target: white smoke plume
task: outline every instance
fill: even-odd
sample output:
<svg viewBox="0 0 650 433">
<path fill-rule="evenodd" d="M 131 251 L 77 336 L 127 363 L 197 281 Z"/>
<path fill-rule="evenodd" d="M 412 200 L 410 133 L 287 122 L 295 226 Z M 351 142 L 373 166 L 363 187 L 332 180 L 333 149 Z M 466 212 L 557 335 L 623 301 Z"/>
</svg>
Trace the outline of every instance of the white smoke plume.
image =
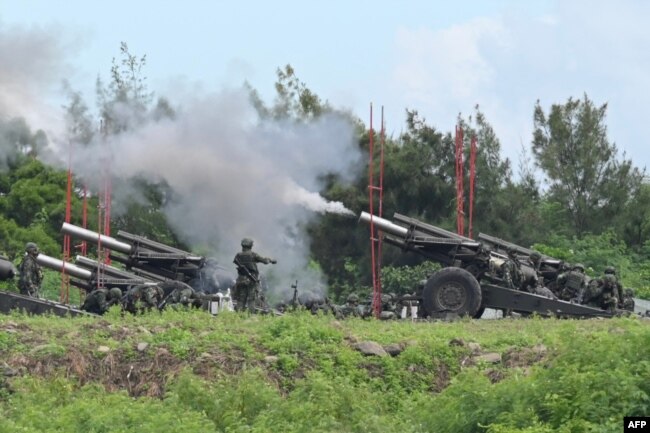
<svg viewBox="0 0 650 433">
<path fill-rule="evenodd" d="M 277 266 L 260 266 L 275 288 L 288 291 L 291 284 L 298 280 L 300 289 L 325 289 L 318 269 L 308 263 L 309 247 L 304 225 L 312 218 L 326 212 L 347 215 L 353 214 L 342 203 L 328 202 L 317 193 L 321 187 L 320 176 L 326 173 L 337 173 L 351 181 L 360 157 L 352 123 L 342 116 L 326 115 L 312 122 L 298 123 L 261 120 L 250 102 L 248 93 L 242 89 L 182 98 L 171 100 L 178 111 L 173 119 L 143 122 L 141 111 L 128 106 L 114 105 L 114 112 L 124 124 L 131 125 L 132 131 L 115 136 L 99 137 L 89 146 L 72 143 L 72 171 L 96 193 L 100 188 L 106 166 L 121 187 L 113 190 L 113 216 L 123 208 L 127 197 L 139 196 L 139 192 L 122 187 L 135 177 L 168 184 L 174 193 L 164 210 L 175 231 L 195 251 L 209 251 L 224 267 L 234 269 L 233 258 L 244 236 L 255 239 L 255 251 L 279 260 Z M 70 88 L 76 88 L 73 71 L 66 66 L 66 56 L 74 52 L 62 42 L 55 28 L 5 28 L 0 24 L 0 160 L 4 162 L 17 141 L 42 129 L 59 155 L 53 159 L 47 151 L 39 153 L 47 162 L 67 169 L 70 150 L 61 98 L 52 91 L 61 89 L 64 75 L 71 79 Z"/>
<path fill-rule="evenodd" d="M 48 103 L 48 98 L 54 88 L 60 88 L 62 77 L 70 72 L 64 59 L 66 48 L 56 35 L 57 29 L 33 27 L 29 29 L 3 26 L 0 21 L 0 81 L 0 119 L 25 118 L 32 129 L 41 129 L 49 133 L 57 133 L 62 130 L 61 112 L 55 103 Z"/>
<path fill-rule="evenodd" d="M 321 185 L 319 177 L 326 173 L 337 173 L 349 179 L 361 155 L 355 142 L 353 126 L 349 119 L 336 115 L 326 115 L 309 123 L 267 121 L 259 118 L 249 101 L 248 93 L 243 90 L 230 90 L 185 102 L 175 118 L 150 122 L 135 131 L 100 139 L 89 147 L 76 147 L 73 156 L 73 171 L 89 181 L 99 182 L 102 170 L 109 165 L 114 177 L 124 180 L 139 177 L 155 182 L 163 181 L 172 188 L 175 194 L 164 210 L 175 230 L 189 244 L 210 250 L 223 266 L 234 268 L 232 260 L 244 236 L 255 239 L 255 251 L 278 260 L 278 264 L 271 269 L 263 267 L 276 289 L 287 290 L 296 279 L 304 289 L 324 290 L 324 284 L 319 274 L 308 266 L 309 247 L 303 226 L 314 215 L 327 212 L 344 215 L 355 215 L 340 202 L 329 202 L 317 193 Z M 118 209 L 125 196 L 113 195 L 114 209 Z"/>
</svg>

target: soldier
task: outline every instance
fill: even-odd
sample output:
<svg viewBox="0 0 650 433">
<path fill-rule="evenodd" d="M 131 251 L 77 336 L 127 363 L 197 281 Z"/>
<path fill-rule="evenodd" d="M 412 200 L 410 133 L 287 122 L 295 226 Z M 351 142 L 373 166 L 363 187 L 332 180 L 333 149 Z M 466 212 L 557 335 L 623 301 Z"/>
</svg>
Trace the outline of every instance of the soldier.
<svg viewBox="0 0 650 433">
<path fill-rule="evenodd" d="M 621 294 L 621 299 L 619 303 L 619 308 L 625 310 L 630 311 L 634 311 L 635 304 L 634 297 L 634 290 L 630 288 L 624 288 L 622 296 Z"/>
<path fill-rule="evenodd" d="M 397 318 L 397 312 L 396 314 L 397 307 L 395 302 L 396 298 L 396 295 L 392 293 L 386 294 L 381 294 L 381 311 L 379 317 L 380 320 L 389 320 Z"/>
<path fill-rule="evenodd" d="M 589 285 L 589 293 L 585 300 L 586 302 L 595 307 L 601 308 L 605 310 L 614 311 L 618 308 L 621 293 L 624 291 L 616 276 L 616 269 L 612 266 L 606 266 L 603 276 L 597 279 Z"/>
<path fill-rule="evenodd" d="M 134 314 L 150 311 L 154 308 L 157 309 L 163 300 L 164 296 L 164 292 L 158 285 L 145 284 L 132 286 L 127 292 L 123 305 L 123 309 Z"/>
<path fill-rule="evenodd" d="M 122 297 L 122 293 L 120 289 L 116 287 L 109 289 L 99 288 L 91 292 L 85 299 L 81 309 L 88 312 L 100 315 L 103 315 L 111 306 L 119 303 Z"/>
<path fill-rule="evenodd" d="M 500 267 L 500 272 L 506 287 L 516 290 L 521 290 L 522 282 L 522 276 L 516 250 L 513 248 L 508 248 L 507 253 L 508 257 Z"/>
<path fill-rule="evenodd" d="M 570 271 L 565 272 L 558 276 L 557 281 L 559 293 L 559 298 L 566 301 L 576 300 L 577 302 L 582 303 L 587 287 L 586 275 L 584 273 L 584 265 L 578 263 L 572 266 Z"/>
<path fill-rule="evenodd" d="M 544 286 L 544 278 L 540 271 L 541 261 L 542 257 L 539 252 L 533 251 L 526 260 L 527 267 L 523 269 L 520 268 L 522 279 L 522 289 L 532 293 L 552 299 L 557 299 L 556 295 L 548 288 Z"/>
<path fill-rule="evenodd" d="M 272 264 L 277 264 L 276 260 L 262 256 L 252 251 L 253 244 L 253 240 L 249 238 L 245 238 L 241 240 L 242 251 L 237 253 L 233 261 L 237 267 L 238 275 L 234 289 L 234 299 L 236 302 L 236 311 L 242 311 L 247 310 L 252 312 L 261 305 L 258 304 L 263 300 L 259 282 L 259 272 L 257 267 L 257 263 Z"/>
<path fill-rule="evenodd" d="M 532 267 L 535 271 L 535 272 L 539 274 L 540 272 L 542 256 L 539 252 L 535 251 L 532 251 L 529 256 L 528 259 L 528 265 Z"/>
<path fill-rule="evenodd" d="M 340 316 L 344 318 L 349 317 L 360 317 L 359 304 L 359 297 L 354 293 L 352 293 L 347 296 L 346 304 L 339 307 Z"/>
<path fill-rule="evenodd" d="M 21 294 L 33 297 L 39 297 L 41 285 L 43 278 L 41 266 L 35 261 L 39 253 L 37 245 L 32 242 L 28 242 L 25 247 L 26 254 L 25 254 L 19 267 L 20 277 L 18 281 L 18 287 Z"/>
<path fill-rule="evenodd" d="M 168 304 L 188 306 L 195 305 L 201 306 L 201 302 L 193 288 L 184 282 L 173 280 L 175 281 L 166 281 L 158 284 L 158 287 L 163 290 L 164 295 L 163 299 L 158 305 L 159 310 L 163 308 Z"/>
</svg>

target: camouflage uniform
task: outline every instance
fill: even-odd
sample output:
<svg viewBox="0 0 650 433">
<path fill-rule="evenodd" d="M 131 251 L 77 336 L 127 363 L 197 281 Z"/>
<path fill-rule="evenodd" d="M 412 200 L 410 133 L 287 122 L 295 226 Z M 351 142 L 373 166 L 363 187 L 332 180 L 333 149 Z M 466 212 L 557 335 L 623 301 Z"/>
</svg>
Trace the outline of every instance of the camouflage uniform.
<svg viewBox="0 0 650 433">
<path fill-rule="evenodd" d="M 152 310 L 154 308 L 158 308 L 164 297 L 164 293 L 163 289 L 156 285 L 148 285 L 144 284 L 131 287 L 127 292 L 123 306 L 125 310 L 134 314 Z"/>
<path fill-rule="evenodd" d="M 166 281 L 158 284 L 158 285 L 163 291 L 163 299 L 159 305 L 161 308 L 169 304 L 174 305 L 192 306 L 191 305 L 201 306 L 202 301 L 198 297 L 194 289 L 189 285 L 180 281 Z"/>
<path fill-rule="evenodd" d="M 104 288 L 100 288 L 93 291 L 87 295 L 81 308 L 82 310 L 99 315 L 103 315 L 111 306 L 119 303 L 122 297 L 122 291 L 118 288 L 113 288 L 109 290 Z"/>
<path fill-rule="evenodd" d="M 623 290 L 619 304 L 619 308 L 625 310 L 630 311 L 634 311 L 635 304 L 634 297 L 634 290 L 630 288 L 627 288 Z"/>
<path fill-rule="evenodd" d="M 358 317 L 361 315 L 359 309 L 359 304 L 358 306 L 359 299 L 356 294 L 350 294 L 347 299 L 346 303 L 338 308 L 338 310 L 342 318 L 351 317 Z"/>
<path fill-rule="evenodd" d="M 558 276 L 557 281 L 559 293 L 559 298 L 566 301 L 576 300 L 582 304 L 587 287 L 586 275 L 584 273 L 584 266 L 580 264 L 577 264 L 572 267 L 572 270 L 564 273 Z"/>
<path fill-rule="evenodd" d="M 27 243 L 25 248 L 26 252 L 19 267 L 20 276 L 18 282 L 18 288 L 21 294 L 33 297 L 39 297 L 41 285 L 43 278 L 41 266 L 35 261 L 39 253 L 37 245 L 31 242 Z"/>
<path fill-rule="evenodd" d="M 526 275 L 523 271 L 522 274 L 524 277 L 523 287 L 526 291 L 552 299 L 557 299 L 556 295 L 548 288 L 544 286 L 544 279 L 540 272 L 541 262 L 542 257 L 539 252 L 533 251 L 529 256 L 525 264 L 533 271 L 527 273 L 530 275 Z"/>
<path fill-rule="evenodd" d="M 257 263 L 272 264 L 278 263 L 276 260 L 262 256 L 252 251 L 253 241 L 245 237 L 241 243 L 242 247 L 242 251 L 236 254 L 233 262 L 237 265 L 238 276 L 233 291 L 233 298 L 236 303 L 236 311 L 242 311 L 247 310 L 252 312 L 259 307 L 263 307 L 263 295 L 259 283 L 259 272 L 257 267 Z"/>
<path fill-rule="evenodd" d="M 521 272 L 520 267 L 515 250 L 507 250 L 508 257 L 502 265 L 501 264 L 500 270 L 505 286 L 511 289 L 517 290 L 521 290 L 523 282 L 523 277 Z"/>
<path fill-rule="evenodd" d="M 622 292 L 622 288 L 616 277 L 614 267 L 608 266 L 605 270 L 604 276 L 590 281 L 585 292 L 584 303 L 590 306 L 600 308 L 611 311 L 615 311 L 619 304 L 620 296 Z"/>
</svg>

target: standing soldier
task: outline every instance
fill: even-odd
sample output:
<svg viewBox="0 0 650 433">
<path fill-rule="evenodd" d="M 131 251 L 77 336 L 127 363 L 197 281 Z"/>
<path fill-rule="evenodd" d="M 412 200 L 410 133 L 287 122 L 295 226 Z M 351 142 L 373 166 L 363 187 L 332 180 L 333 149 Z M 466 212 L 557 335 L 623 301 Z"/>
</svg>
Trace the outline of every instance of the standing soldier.
<svg viewBox="0 0 650 433">
<path fill-rule="evenodd" d="M 252 251 L 253 244 L 253 240 L 249 238 L 245 238 L 241 240 L 242 251 L 237 253 L 233 261 L 237 267 L 238 275 L 234 289 L 234 299 L 236 302 L 236 310 L 241 311 L 248 310 L 253 312 L 262 296 L 259 281 L 259 272 L 257 267 L 257 263 L 272 264 L 278 263 L 276 260 L 262 256 Z"/>
<path fill-rule="evenodd" d="M 43 278 L 41 266 L 37 263 L 36 258 L 39 253 L 37 245 L 32 242 L 28 242 L 25 247 L 26 254 L 24 256 L 19 268 L 20 275 L 18 283 L 18 287 L 21 294 L 33 297 L 39 297 L 41 285 Z"/>
</svg>

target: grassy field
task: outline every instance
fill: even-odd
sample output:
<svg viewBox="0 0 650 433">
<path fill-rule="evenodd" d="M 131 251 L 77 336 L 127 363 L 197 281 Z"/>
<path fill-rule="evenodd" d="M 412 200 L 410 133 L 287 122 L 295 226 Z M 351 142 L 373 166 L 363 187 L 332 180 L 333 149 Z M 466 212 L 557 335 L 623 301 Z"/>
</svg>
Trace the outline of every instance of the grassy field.
<svg viewBox="0 0 650 433">
<path fill-rule="evenodd" d="M 0 316 L 0 432 L 495 432 L 621 432 L 623 415 L 650 415 L 650 320 L 638 318 L 575 320 L 542 319 L 464 320 L 453 322 L 388 322 L 356 319 L 344 320 L 298 312 L 279 317 L 226 313 L 216 317 L 200 311 L 168 311 L 141 316 L 122 316 L 116 309 L 103 318 L 66 318 L 13 315 Z M 394 356 L 366 356 L 356 349 L 360 343 L 370 341 L 393 351 Z"/>
</svg>

